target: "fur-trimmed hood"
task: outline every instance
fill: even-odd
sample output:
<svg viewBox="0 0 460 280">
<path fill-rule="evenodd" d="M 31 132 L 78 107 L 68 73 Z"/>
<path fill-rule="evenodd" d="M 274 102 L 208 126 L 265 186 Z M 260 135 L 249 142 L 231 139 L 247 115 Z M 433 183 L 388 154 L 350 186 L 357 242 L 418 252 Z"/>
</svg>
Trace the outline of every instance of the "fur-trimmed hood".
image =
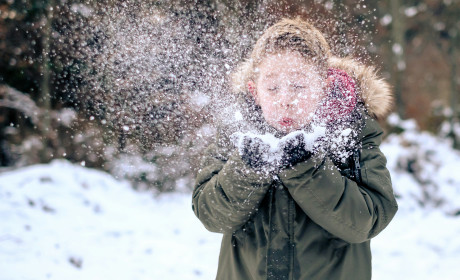
<svg viewBox="0 0 460 280">
<path fill-rule="evenodd" d="M 357 93 L 364 104 L 369 114 L 377 119 L 381 119 L 387 116 L 391 111 L 393 104 L 393 94 L 390 86 L 378 73 L 374 67 L 365 65 L 351 58 L 341 58 L 334 56 L 329 59 L 329 67 L 340 69 L 344 71 L 355 80 L 357 87 Z"/>
<path fill-rule="evenodd" d="M 340 69 L 344 71 L 356 81 L 358 98 L 364 103 L 367 110 L 370 115 L 377 119 L 381 119 L 386 117 L 392 109 L 393 103 L 393 94 L 390 86 L 379 74 L 375 67 L 365 65 L 352 58 L 342 58 L 335 56 L 330 56 L 327 67 L 332 68 Z M 246 93 L 242 95 L 250 95 L 247 92 L 247 83 L 250 78 L 250 74 L 252 65 L 252 61 L 249 59 L 241 64 L 237 71 L 232 74 L 232 87 L 235 94 L 241 95 L 241 93 Z"/>
</svg>

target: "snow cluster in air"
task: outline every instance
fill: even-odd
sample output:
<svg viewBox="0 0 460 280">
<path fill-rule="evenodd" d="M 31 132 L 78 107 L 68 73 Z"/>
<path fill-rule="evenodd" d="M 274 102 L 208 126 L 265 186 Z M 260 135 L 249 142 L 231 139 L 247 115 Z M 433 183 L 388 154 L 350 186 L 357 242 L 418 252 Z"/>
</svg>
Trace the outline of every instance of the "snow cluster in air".
<svg viewBox="0 0 460 280">
<path fill-rule="evenodd" d="M 325 136 L 326 132 L 326 127 L 322 126 L 315 126 L 311 131 L 299 130 L 291 132 L 284 136 L 280 138 L 276 137 L 272 134 L 269 133 L 265 134 L 258 134 L 251 132 L 238 132 L 232 135 L 233 141 L 238 150 L 240 154 L 244 154 L 244 149 L 248 147 L 244 147 L 244 140 L 246 137 L 252 139 L 257 139 L 261 141 L 262 145 L 267 145 L 269 148 L 266 154 L 264 154 L 264 160 L 270 163 L 274 163 L 280 160 L 284 152 L 283 149 L 287 144 L 289 142 L 297 142 L 298 137 L 302 134 L 304 141 L 303 146 L 303 150 L 313 152 L 317 145 L 317 141 L 321 138 Z"/>
</svg>

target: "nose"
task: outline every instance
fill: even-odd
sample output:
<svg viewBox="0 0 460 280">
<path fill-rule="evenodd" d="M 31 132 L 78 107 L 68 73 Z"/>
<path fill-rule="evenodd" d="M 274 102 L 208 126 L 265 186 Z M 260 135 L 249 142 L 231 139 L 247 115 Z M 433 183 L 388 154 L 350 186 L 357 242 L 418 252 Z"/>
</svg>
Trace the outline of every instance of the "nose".
<svg viewBox="0 0 460 280">
<path fill-rule="evenodd" d="M 285 108 L 289 108 L 293 107 L 293 100 L 292 96 L 289 95 L 291 94 L 283 94 L 281 95 L 280 96 L 279 103 L 281 107 Z"/>
</svg>

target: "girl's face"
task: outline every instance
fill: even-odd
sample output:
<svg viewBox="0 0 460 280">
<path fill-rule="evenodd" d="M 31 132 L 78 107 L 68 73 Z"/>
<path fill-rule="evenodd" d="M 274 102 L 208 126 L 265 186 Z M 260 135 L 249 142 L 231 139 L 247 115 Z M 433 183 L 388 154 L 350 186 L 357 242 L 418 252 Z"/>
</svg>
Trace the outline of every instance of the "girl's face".
<svg viewBox="0 0 460 280">
<path fill-rule="evenodd" d="M 249 90 L 253 95 L 257 104 L 261 107 L 263 115 L 268 124 L 280 131 L 286 133 L 303 128 L 312 120 L 314 113 L 325 93 L 325 78 L 321 75 L 317 66 L 309 62 L 297 52 L 288 51 L 266 56 L 258 67 L 259 71 L 255 84 L 252 80 L 248 84 Z"/>
</svg>

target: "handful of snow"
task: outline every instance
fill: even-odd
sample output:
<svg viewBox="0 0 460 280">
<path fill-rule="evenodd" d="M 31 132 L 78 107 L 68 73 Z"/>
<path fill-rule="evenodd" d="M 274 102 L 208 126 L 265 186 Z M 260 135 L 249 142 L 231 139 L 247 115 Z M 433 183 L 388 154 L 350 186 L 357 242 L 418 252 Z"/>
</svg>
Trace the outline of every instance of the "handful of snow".
<svg viewBox="0 0 460 280">
<path fill-rule="evenodd" d="M 302 135 L 304 140 L 303 143 L 299 143 L 299 145 L 303 145 L 303 149 L 306 151 L 313 152 L 317 140 L 324 137 L 326 133 L 326 127 L 322 126 L 315 126 L 312 131 L 306 131 L 302 130 L 294 131 L 288 134 L 281 138 L 277 138 L 272 134 L 264 134 L 262 135 L 250 132 L 246 132 L 244 133 L 240 132 L 234 133 L 231 137 L 233 143 L 237 148 L 241 156 L 244 150 L 244 140 L 246 136 L 253 139 L 258 139 L 269 148 L 266 154 L 264 154 L 263 160 L 268 163 L 276 163 L 280 161 L 282 157 L 284 152 L 284 148 L 290 143 L 296 143 L 298 140 L 300 135 Z"/>
</svg>

